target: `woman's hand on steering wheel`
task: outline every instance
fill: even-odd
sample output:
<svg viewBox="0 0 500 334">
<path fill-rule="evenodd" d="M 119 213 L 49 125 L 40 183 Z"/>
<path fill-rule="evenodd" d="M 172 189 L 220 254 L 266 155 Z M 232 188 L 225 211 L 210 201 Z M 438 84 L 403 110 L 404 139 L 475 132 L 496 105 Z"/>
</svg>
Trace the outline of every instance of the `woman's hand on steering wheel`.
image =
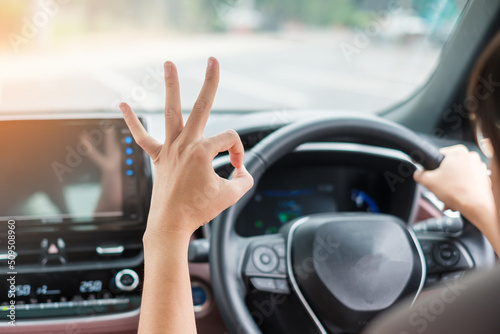
<svg viewBox="0 0 500 334">
<path fill-rule="evenodd" d="M 472 152 L 462 145 L 458 145 L 441 149 L 442 154 L 446 157 L 438 169 L 431 171 L 417 171 L 414 175 L 415 180 L 423 185 L 436 195 L 451 210 L 458 211 L 478 228 L 488 239 L 495 249 L 498 255 L 500 252 L 500 226 L 497 221 L 497 217 L 493 195 L 491 188 L 491 181 L 487 173 L 487 167 L 481 160 L 480 155 L 476 152 Z"/>
</svg>

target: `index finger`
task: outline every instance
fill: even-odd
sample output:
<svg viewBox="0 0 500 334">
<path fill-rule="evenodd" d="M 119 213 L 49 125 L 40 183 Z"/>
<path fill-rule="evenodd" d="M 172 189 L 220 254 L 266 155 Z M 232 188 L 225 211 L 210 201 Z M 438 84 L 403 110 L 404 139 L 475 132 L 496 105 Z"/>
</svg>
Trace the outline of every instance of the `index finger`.
<svg viewBox="0 0 500 334">
<path fill-rule="evenodd" d="M 242 166 L 244 157 L 244 147 L 240 138 L 237 132 L 233 130 L 228 130 L 217 135 L 210 137 L 206 139 L 210 146 L 214 157 L 220 152 L 229 151 L 230 159 L 231 163 L 235 168 L 239 168 Z"/>
<path fill-rule="evenodd" d="M 208 61 L 207 69 L 204 83 L 197 100 L 186 123 L 185 130 L 190 136 L 199 137 L 203 136 L 203 131 L 206 125 L 217 90 L 219 79 L 219 66 L 218 62 L 214 57 L 210 57 Z"/>
<path fill-rule="evenodd" d="M 153 138 L 145 129 L 139 120 L 137 116 L 133 111 L 129 105 L 125 103 L 121 103 L 119 107 L 123 115 L 125 121 L 131 133 L 134 138 L 136 143 L 154 160 L 156 159 L 162 147 L 162 145 Z"/>
</svg>

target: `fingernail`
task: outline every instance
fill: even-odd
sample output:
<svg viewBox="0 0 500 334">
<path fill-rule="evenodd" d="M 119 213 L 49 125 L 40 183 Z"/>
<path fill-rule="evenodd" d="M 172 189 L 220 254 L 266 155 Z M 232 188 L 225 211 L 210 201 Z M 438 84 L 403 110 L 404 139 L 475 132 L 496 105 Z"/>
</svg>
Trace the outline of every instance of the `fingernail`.
<svg viewBox="0 0 500 334">
<path fill-rule="evenodd" d="M 172 72 L 172 63 L 168 61 L 169 62 L 166 62 L 164 67 L 165 69 L 165 73 L 166 75 L 170 75 Z"/>
<path fill-rule="evenodd" d="M 208 64 L 207 68 L 210 69 L 212 69 L 214 67 L 215 63 L 215 58 L 213 57 L 209 57 L 208 60 Z"/>
</svg>

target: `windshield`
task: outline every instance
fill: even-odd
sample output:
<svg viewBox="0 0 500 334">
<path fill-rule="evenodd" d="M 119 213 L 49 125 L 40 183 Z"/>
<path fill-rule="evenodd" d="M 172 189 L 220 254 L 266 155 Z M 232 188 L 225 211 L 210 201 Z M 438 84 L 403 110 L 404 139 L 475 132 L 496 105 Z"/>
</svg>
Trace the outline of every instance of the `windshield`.
<svg viewBox="0 0 500 334">
<path fill-rule="evenodd" d="M 162 65 L 165 60 L 173 60 L 179 69 L 183 108 L 190 109 L 201 87 L 207 58 L 214 55 L 221 62 L 221 81 L 213 110 L 239 111 L 279 109 L 322 109 L 378 112 L 406 99 L 425 83 L 438 63 L 441 50 L 458 21 L 467 0 L 357 0 L 107 0 L 1 0 L 0 9 L 0 111 L 55 111 L 60 112 L 82 110 L 115 111 L 120 101 L 128 101 L 136 110 L 156 111 L 163 110 L 164 94 Z"/>
</svg>

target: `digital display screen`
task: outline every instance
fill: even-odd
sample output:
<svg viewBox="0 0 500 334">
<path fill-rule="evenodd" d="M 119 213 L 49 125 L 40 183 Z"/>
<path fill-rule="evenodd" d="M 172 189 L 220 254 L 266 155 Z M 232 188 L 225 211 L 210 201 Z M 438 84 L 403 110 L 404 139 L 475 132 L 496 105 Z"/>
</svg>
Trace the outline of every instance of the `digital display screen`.
<svg viewBox="0 0 500 334">
<path fill-rule="evenodd" d="M 16 284 L 14 293 L 18 297 L 32 297 L 41 298 L 42 296 L 49 299 L 53 296 L 57 297 L 62 294 L 62 290 L 58 288 L 51 289 L 48 285 L 42 283 L 39 287 L 35 287 L 30 284 L 22 284 L 17 286 Z M 102 291 L 103 284 L 102 280 L 91 280 L 85 281 L 79 281 L 79 287 L 78 291 L 82 294 L 91 293 L 97 293 Z"/>
<path fill-rule="evenodd" d="M 110 314 L 135 309 L 140 306 L 140 290 L 126 291 L 121 290 L 116 287 L 115 280 L 117 269 L 89 271 L 69 271 L 53 273 L 27 273 L 17 276 L 14 283 L 8 276 L 0 281 L 0 316 L 8 321 L 12 305 L 10 301 L 15 300 L 15 313 L 16 319 L 29 319 L 71 316 L 94 316 L 98 314 Z M 132 270 L 141 271 L 141 267 L 136 267 Z"/>
<path fill-rule="evenodd" d="M 277 233 L 282 226 L 294 219 L 315 213 L 336 212 L 357 212 L 388 213 L 391 195 L 381 174 L 367 171 L 363 169 L 342 167 L 303 167 L 287 169 L 271 169 L 261 180 L 253 197 L 240 214 L 236 226 L 237 233 L 244 237 L 257 235 Z"/>
<path fill-rule="evenodd" d="M 0 155 L 2 159 L 0 166 L 0 220 L 6 221 L 10 219 L 18 221 L 45 223 L 84 223 L 115 220 L 120 217 L 130 220 L 137 220 L 141 214 L 138 174 L 141 171 L 143 156 L 122 119 L 96 120 L 79 120 L 50 120 L 4 121 L 0 122 Z"/>
</svg>

